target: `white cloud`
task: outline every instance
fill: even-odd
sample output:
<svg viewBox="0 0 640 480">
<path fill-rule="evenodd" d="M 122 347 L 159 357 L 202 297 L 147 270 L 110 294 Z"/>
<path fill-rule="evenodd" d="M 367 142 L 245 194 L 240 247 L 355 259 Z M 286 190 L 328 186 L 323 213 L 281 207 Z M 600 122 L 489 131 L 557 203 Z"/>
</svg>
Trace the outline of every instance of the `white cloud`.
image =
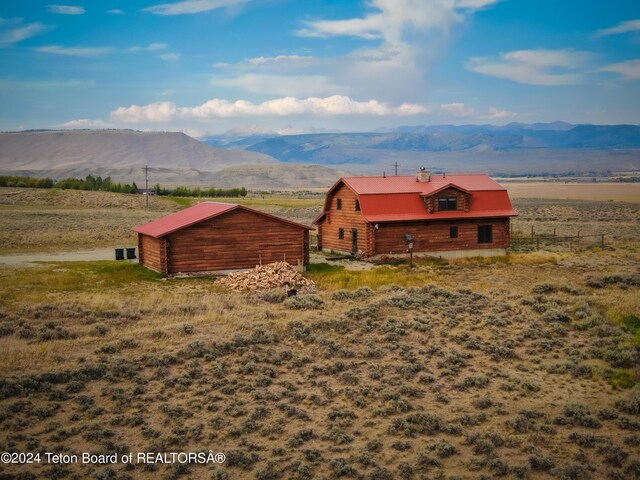
<svg viewBox="0 0 640 480">
<path fill-rule="evenodd" d="M 516 116 L 516 113 L 505 110 L 500 110 L 495 107 L 491 106 L 488 109 L 487 114 L 479 116 L 481 118 L 492 119 L 502 119 L 511 118 Z"/>
<path fill-rule="evenodd" d="M 265 56 L 251 58 L 247 61 L 250 65 L 275 65 L 279 67 L 282 66 L 296 66 L 312 64 L 316 62 L 316 57 L 295 55 L 280 55 L 273 57 L 263 57 Z"/>
<path fill-rule="evenodd" d="M 160 59 L 170 62 L 174 62 L 179 60 L 180 58 L 180 54 L 174 53 L 168 53 L 160 55 L 159 56 Z"/>
<path fill-rule="evenodd" d="M 79 6 L 55 5 L 49 5 L 48 8 L 49 12 L 58 14 L 71 15 L 80 15 L 86 12 L 84 8 Z"/>
<path fill-rule="evenodd" d="M 455 117 L 464 117 L 471 116 L 475 114 L 475 110 L 471 107 L 470 107 L 463 103 L 450 103 L 448 104 L 443 104 L 440 106 L 443 111 L 448 114 Z"/>
<path fill-rule="evenodd" d="M 252 0 L 186 0 L 181 2 L 161 4 L 153 6 L 143 9 L 143 11 L 161 15 L 169 15 L 192 14 L 217 9 L 236 6 L 250 1 Z"/>
<path fill-rule="evenodd" d="M 106 11 L 108 12 L 106 13 L 114 14 L 118 14 L 116 15 L 123 14 L 124 14 L 124 11 L 120 9 L 111 9 Z"/>
<path fill-rule="evenodd" d="M 363 17 L 340 20 L 317 20 L 306 22 L 306 28 L 300 29 L 297 33 L 302 36 L 319 37 L 342 36 L 354 36 L 369 39 L 383 39 L 389 43 L 396 44 L 401 42 L 404 34 L 411 29 L 418 31 L 436 30 L 446 30 L 451 24 L 461 21 L 464 17 L 464 13 L 486 7 L 497 2 L 497 0 L 439 0 L 427 2 L 423 0 L 371 0 L 369 5 L 372 10 Z"/>
<path fill-rule="evenodd" d="M 233 103 L 223 99 L 213 99 L 194 107 L 177 107 L 173 102 L 159 102 L 142 106 L 133 105 L 129 107 L 121 107 L 110 113 L 112 120 L 127 123 L 160 123 L 178 119 L 195 119 L 204 120 L 218 118 L 264 116 L 293 116 L 297 115 L 328 116 L 363 115 L 380 116 L 393 115 L 397 116 L 414 115 L 427 112 L 428 108 L 422 105 L 405 103 L 397 107 L 390 106 L 386 103 L 373 100 L 362 102 L 354 100 L 346 96 L 334 95 L 327 98 L 311 97 L 304 99 L 300 99 L 293 97 L 282 97 L 256 104 L 246 100 L 239 100 Z"/>
<path fill-rule="evenodd" d="M 111 119 L 127 123 L 156 123 L 169 121 L 175 117 L 178 111 L 174 103 L 170 102 L 157 102 L 152 104 L 141 106 L 133 105 L 129 107 L 120 107 L 111 113 Z"/>
<path fill-rule="evenodd" d="M 6 46 L 14 44 L 45 32 L 48 28 L 44 25 L 38 22 L 15 28 L 11 28 L 0 32 L 0 46 Z M 15 22 L 9 22 L 5 20 L 1 24 L 10 23 L 17 23 Z"/>
<path fill-rule="evenodd" d="M 640 31 L 640 19 L 633 20 L 622 22 L 615 26 L 607 29 L 598 30 L 595 35 L 596 37 L 600 37 L 619 34 Z"/>
<path fill-rule="evenodd" d="M 151 43 L 145 47 L 139 46 L 130 47 L 128 50 L 131 52 L 154 51 L 156 51 L 165 49 L 168 45 L 165 43 Z"/>
<path fill-rule="evenodd" d="M 188 128 L 183 128 L 179 130 L 181 132 L 193 138 L 198 139 L 206 136 L 207 132 L 203 130 L 192 128 L 190 128 L 186 127 Z"/>
<path fill-rule="evenodd" d="M 640 79 L 640 60 L 630 60 L 624 62 L 608 65 L 600 69 L 601 71 L 612 72 L 617 73 L 621 75 L 626 79 L 633 80 Z"/>
<path fill-rule="evenodd" d="M 576 70 L 585 65 L 592 56 L 587 52 L 568 50 L 551 50 L 539 49 L 535 50 L 519 50 L 500 54 L 501 60 L 493 60 L 483 57 L 473 57 L 465 65 L 467 69 L 487 75 L 511 80 L 519 83 L 550 86 L 576 84 L 582 82 L 583 74 Z"/>
<path fill-rule="evenodd" d="M 38 47 L 34 51 L 59 55 L 83 57 L 94 57 L 104 55 L 111 52 L 114 49 L 107 47 L 64 47 L 57 45 L 52 45 L 48 46 Z"/>
<path fill-rule="evenodd" d="M 61 125 L 62 127 L 71 128 L 107 128 L 111 126 L 111 125 L 101 120 L 97 119 L 79 119 L 75 120 L 69 121 Z"/>
<path fill-rule="evenodd" d="M 245 74 L 232 78 L 212 79 L 212 85 L 230 88 L 240 88 L 248 92 L 259 94 L 301 96 L 326 95 L 333 93 L 341 89 L 334 84 L 329 77 L 321 75 L 281 75 L 259 74 Z"/>
</svg>

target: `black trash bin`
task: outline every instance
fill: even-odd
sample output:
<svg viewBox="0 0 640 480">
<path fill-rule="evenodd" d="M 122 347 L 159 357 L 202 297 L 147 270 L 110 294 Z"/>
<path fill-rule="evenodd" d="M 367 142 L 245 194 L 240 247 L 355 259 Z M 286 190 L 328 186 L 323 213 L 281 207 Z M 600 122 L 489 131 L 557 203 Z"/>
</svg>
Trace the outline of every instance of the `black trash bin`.
<svg viewBox="0 0 640 480">
<path fill-rule="evenodd" d="M 126 248 L 126 258 L 130 260 L 132 259 L 136 259 L 136 248 L 134 247 L 130 247 Z"/>
<path fill-rule="evenodd" d="M 124 250 L 126 249 L 122 248 L 116 248 L 115 251 L 115 259 L 118 260 L 123 260 L 125 259 Z"/>
</svg>

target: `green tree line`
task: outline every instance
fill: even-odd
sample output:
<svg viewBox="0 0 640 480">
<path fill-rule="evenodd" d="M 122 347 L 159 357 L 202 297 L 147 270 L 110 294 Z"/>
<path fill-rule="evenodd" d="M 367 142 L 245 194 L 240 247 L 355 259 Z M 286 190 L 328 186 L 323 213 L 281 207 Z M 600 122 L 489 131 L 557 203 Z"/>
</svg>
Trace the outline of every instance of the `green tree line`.
<svg viewBox="0 0 640 480">
<path fill-rule="evenodd" d="M 128 184 L 113 182 L 110 177 L 105 177 L 88 175 L 85 179 L 73 178 L 66 178 L 56 182 L 50 178 L 35 178 L 23 176 L 0 176 L 0 187 L 50 188 L 117 192 L 118 193 L 138 193 L 138 188 L 135 182 Z M 178 187 L 171 189 L 162 187 L 157 183 L 152 190 L 156 195 L 186 197 L 243 197 L 247 195 L 247 188 L 202 188 Z"/>
<path fill-rule="evenodd" d="M 245 187 L 224 189 L 222 188 L 202 188 L 198 187 L 192 188 L 182 186 L 171 189 L 161 187 L 160 184 L 155 184 L 152 190 L 156 195 L 167 196 L 192 197 L 243 197 L 247 195 L 247 191 Z"/>
<path fill-rule="evenodd" d="M 20 176 L 0 176 L 0 187 L 15 187 L 38 188 L 52 188 L 54 184 L 53 180 L 50 178 L 35 178 Z"/>
</svg>

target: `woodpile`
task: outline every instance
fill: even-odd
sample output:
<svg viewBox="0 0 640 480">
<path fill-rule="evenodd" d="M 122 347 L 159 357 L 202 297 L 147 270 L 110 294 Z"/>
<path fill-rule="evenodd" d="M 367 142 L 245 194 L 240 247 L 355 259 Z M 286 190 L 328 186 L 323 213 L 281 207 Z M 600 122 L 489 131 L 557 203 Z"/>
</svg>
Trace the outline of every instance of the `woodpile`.
<svg viewBox="0 0 640 480">
<path fill-rule="evenodd" d="M 220 280 L 220 283 L 233 290 L 247 290 L 252 291 L 264 289 L 283 288 L 290 290 L 298 290 L 311 291 L 315 289 L 315 283 L 305 277 L 291 265 L 286 262 L 277 262 L 269 264 L 256 266 L 253 270 L 231 273 L 224 278 Z"/>
</svg>

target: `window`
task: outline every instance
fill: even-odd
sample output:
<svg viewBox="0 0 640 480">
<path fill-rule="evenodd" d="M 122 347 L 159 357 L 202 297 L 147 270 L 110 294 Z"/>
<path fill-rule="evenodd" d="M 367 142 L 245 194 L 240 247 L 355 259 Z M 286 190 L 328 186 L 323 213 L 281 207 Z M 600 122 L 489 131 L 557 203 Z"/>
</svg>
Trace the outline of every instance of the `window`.
<svg viewBox="0 0 640 480">
<path fill-rule="evenodd" d="M 360 205 L 359 200 L 356 200 L 355 203 L 355 211 L 360 211 L 361 209 L 360 210 Z"/>
<path fill-rule="evenodd" d="M 342 209 L 342 199 L 337 199 L 337 209 L 340 210 Z"/>
<path fill-rule="evenodd" d="M 492 243 L 492 225 L 478 225 L 478 243 L 481 244 Z"/>
<path fill-rule="evenodd" d="M 344 230 L 343 228 L 339 228 L 338 233 L 338 238 L 340 239 L 344 239 Z"/>
<path fill-rule="evenodd" d="M 438 201 L 439 211 L 457 210 L 457 198 L 453 197 L 455 198 L 439 198 Z"/>
<path fill-rule="evenodd" d="M 450 238 L 458 238 L 458 228 L 457 226 L 454 226 L 450 227 Z"/>
</svg>

